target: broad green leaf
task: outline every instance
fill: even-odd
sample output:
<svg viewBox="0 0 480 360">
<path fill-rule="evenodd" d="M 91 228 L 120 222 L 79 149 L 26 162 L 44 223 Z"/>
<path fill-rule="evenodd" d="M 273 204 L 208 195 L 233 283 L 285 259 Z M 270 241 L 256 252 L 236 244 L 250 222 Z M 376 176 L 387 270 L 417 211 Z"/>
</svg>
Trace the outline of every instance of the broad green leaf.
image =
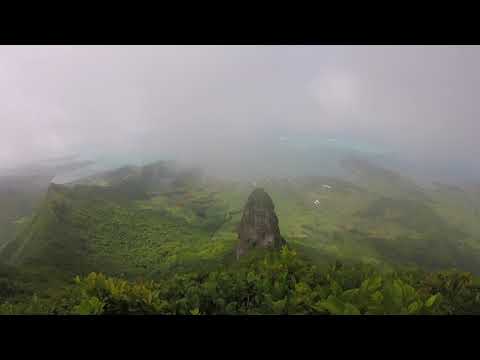
<svg viewBox="0 0 480 360">
<path fill-rule="evenodd" d="M 420 302 L 416 301 L 409 305 L 407 310 L 409 314 L 414 314 L 418 312 L 421 308 L 422 304 Z"/>
<path fill-rule="evenodd" d="M 101 314 L 103 311 L 104 303 L 96 297 L 94 297 L 87 299 L 83 300 L 80 304 L 75 307 L 75 312 L 80 315 L 94 315 Z"/>
<path fill-rule="evenodd" d="M 402 282 L 399 280 L 394 280 L 391 289 L 393 298 L 396 300 L 395 302 L 401 303 L 403 299 L 403 289 Z"/>
<path fill-rule="evenodd" d="M 440 294 L 438 292 L 437 294 L 430 296 L 427 300 L 425 304 L 425 306 L 429 308 L 432 307 L 439 298 Z"/>
<path fill-rule="evenodd" d="M 327 300 L 322 301 L 318 304 L 322 307 L 327 310 L 330 314 L 337 315 L 343 314 L 345 305 L 338 299 L 334 296 L 330 295 Z"/>
<path fill-rule="evenodd" d="M 416 293 L 414 288 L 408 284 L 402 282 L 402 289 L 403 297 L 405 302 L 408 302 L 412 300 L 416 297 Z"/>
<path fill-rule="evenodd" d="M 374 292 L 378 290 L 381 287 L 382 283 L 382 277 L 379 275 L 377 275 L 376 277 L 370 278 L 367 284 L 366 289 L 369 292 Z"/>
</svg>

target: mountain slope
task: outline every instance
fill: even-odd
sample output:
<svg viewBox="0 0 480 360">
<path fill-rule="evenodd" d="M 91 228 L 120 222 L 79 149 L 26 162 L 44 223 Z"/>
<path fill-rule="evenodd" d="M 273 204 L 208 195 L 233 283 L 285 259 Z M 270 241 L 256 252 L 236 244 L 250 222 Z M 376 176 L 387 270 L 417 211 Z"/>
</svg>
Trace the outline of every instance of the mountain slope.
<svg viewBox="0 0 480 360">
<path fill-rule="evenodd" d="M 18 266 L 49 268 L 74 275 L 94 271 L 115 275 L 152 278 L 179 271 L 212 268 L 234 260 L 234 250 L 238 240 L 236 232 L 243 206 L 254 186 L 246 182 L 235 182 L 207 179 L 197 172 L 176 169 L 163 162 L 141 167 L 127 167 L 83 180 L 67 186 L 51 185 L 42 206 L 13 243 L 8 245 L 0 255 L 3 260 Z M 362 176 L 353 182 L 331 177 L 304 177 L 281 179 L 257 179 L 255 186 L 262 186 L 272 197 L 279 220 L 279 227 L 289 246 L 316 262 L 332 262 L 338 259 L 348 262 L 365 262 L 388 267 L 403 265 L 419 266 L 428 269 L 441 269 L 455 267 L 480 274 L 479 236 L 477 231 L 478 214 L 461 215 L 469 211 L 464 198 L 454 196 L 443 189 L 436 193 L 421 188 L 412 182 L 392 172 L 366 166 L 362 168 Z M 467 221 L 463 225 L 447 215 L 455 211 Z"/>
<path fill-rule="evenodd" d="M 15 241 L 7 246 L 1 254 L 3 259 L 12 264 L 26 266 L 50 266 L 62 271 L 74 274 L 95 270 L 115 274 L 143 275 L 164 270 L 192 266 L 207 260 L 217 262 L 233 248 L 234 236 L 218 241 L 214 239 L 229 215 L 223 204 L 216 199 L 214 194 L 201 187 L 184 190 L 190 178 L 183 173 L 177 175 L 167 191 L 152 194 L 148 191 L 154 188 L 148 185 L 151 177 L 133 176 L 109 186 L 76 185 L 71 187 L 52 184 L 41 207 L 31 222 Z"/>
</svg>

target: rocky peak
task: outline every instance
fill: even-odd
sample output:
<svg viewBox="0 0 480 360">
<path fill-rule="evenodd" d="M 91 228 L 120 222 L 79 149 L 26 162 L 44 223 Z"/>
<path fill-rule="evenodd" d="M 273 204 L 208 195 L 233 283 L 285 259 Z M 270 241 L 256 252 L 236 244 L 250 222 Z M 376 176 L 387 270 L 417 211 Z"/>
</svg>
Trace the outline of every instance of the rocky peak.
<svg viewBox="0 0 480 360">
<path fill-rule="evenodd" d="M 244 208 L 243 215 L 240 223 L 238 229 L 239 244 L 237 250 L 237 258 L 245 254 L 251 248 L 259 247 L 279 249 L 285 244 L 285 240 L 281 236 L 279 229 L 277 216 L 274 210 L 274 205 L 270 196 L 262 188 L 256 188 L 250 195 Z"/>
</svg>

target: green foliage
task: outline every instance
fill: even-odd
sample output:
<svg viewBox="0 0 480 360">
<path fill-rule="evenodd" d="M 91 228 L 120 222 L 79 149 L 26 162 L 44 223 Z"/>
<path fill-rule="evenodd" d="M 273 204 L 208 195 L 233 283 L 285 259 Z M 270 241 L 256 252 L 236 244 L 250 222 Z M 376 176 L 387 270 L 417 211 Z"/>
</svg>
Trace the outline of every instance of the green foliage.
<svg viewBox="0 0 480 360">
<path fill-rule="evenodd" d="M 24 313 L 79 314 L 83 315 L 146 314 L 206 315 L 223 314 L 233 315 L 264 314 L 292 315 L 297 314 L 326 315 L 382 315 L 386 314 L 419 315 L 474 313 L 479 311 L 480 292 L 473 284 L 471 275 L 457 272 L 441 273 L 428 273 L 416 271 L 381 272 L 370 265 L 360 264 L 349 267 L 338 262 L 323 270 L 302 259 L 294 250 L 285 247 L 279 252 L 265 252 L 260 256 L 252 256 L 237 264 L 210 272 L 178 274 L 158 281 L 130 281 L 106 276 L 100 273 L 92 273 L 85 277 L 76 277 L 74 283 L 49 301 L 40 301 L 36 298 L 25 304 L 2 304 L 0 312 L 5 314 Z"/>
<path fill-rule="evenodd" d="M 451 271 L 443 271 L 445 272 L 431 273 L 427 274 L 420 284 L 424 292 L 437 294 L 436 297 L 431 296 L 426 305 L 431 307 L 438 304 L 441 312 L 447 314 L 480 314 L 480 287 L 477 280 L 470 273 Z"/>
<path fill-rule="evenodd" d="M 130 283 L 124 280 L 120 279 L 109 278 L 102 274 L 92 273 L 84 278 L 76 277 L 75 282 L 79 290 L 79 304 L 73 307 L 73 314 L 87 315 L 110 314 L 145 314 L 162 312 L 166 304 L 158 298 L 158 292 L 155 288 L 153 282 Z"/>
<path fill-rule="evenodd" d="M 0 305 L 0 315 L 45 315 L 55 313 L 51 302 L 39 299 L 35 294 L 29 302 L 15 303 L 11 303 L 7 302 Z"/>
<path fill-rule="evenodd" d="M 79 274 L 85 275 L 94 271 L 116 276 L 157 278 L 171 272 L 200 271 L 217 268 L 231 260 L 237 240 L 235 228 L 248 195 L 252 189 L 250 185 L 242 182 L 216 181 L 201 181 L 192 175 L 178 176 L 168 189 L 160 186 L 162 176 L 170 172 L 165 164 L 153 164 L 142 168 L 126 167 L 109 173 L 82 185 L 68 186 L 51 185 L 45 200 L 31 220 L 19 227 L 19 236 L 1 251 L 0 256 L 15 265 L 35 267 L 50 267 L 52 272 L 72 276 Z M 390 267 L 396 265 L 414 265 L 433 270 L 455 267 L 472 272 L 480 271 L 480 255 L 475 249 L 480 231 L 479 222 L 464 205 L 466 200 L 446 191 L 432 194 L 433 201 L 427 196 L 417 196 L 419 189 L 407 181 L 393 182 L 396 175 L 359 165 L 372 177 L 371 181 L 351 183 L 334 178 L 316 177 L 296 179 L 288 182 L 280 180 L 257 181 L 273 199 L 281 231 L 288 244 L 309 257 L 312 262 L 319 263 L 339 259 L 347 263 L 363 262 Z M 402 190 L 375 193 L 377 180 Z M 449 222 L 454 213 L 466 221 L 459 226 Z M 313 206 L 314 199 L 320 199 L 321 207 Z M 326 190 L 322 184 L 330 184 L 331 189 Z"/>
<path fill-rule="evenodd" d="M 252 190 L 250 185 L 220 181 L 201 182 L 191 175 L 176 179 L 168 190 L 158 187 L 157 174 L 168 170 L 155 166 L 149 168 L 124 168 L 112 173 L 105 179 L 93 179 L 89 185 L 52 186 L 38 212 L 16 227 L 18 237 L 4 246 L 0 256 L 17 266 L 17 272 L 0 270 L 0 313 L 101 314 L 177 314 L 188 315 L 221 314 L 461 314 L 480 313 L 478 283 L 472 275 L 458 271 L 428 272 L 406 270 L 405 264 L 431 271 L 456 267 L 467 271 L 480 272 L 478 213 L 473 213 L 467 195 L 448 190 L 427 193 L 392 173 L 366 169 L 368 179 L 354 184 L 336 179 L 316 177 L 285 182 L 280 180 L 258 182 L 272 197 L 280 222 L 281 231 L 290 246 L 277 253 L 257 253 L 234 264 L 235 231 L 246 197 Z M 66 285 L 77 273 L 80 277 L 72 284 Z M 321 207 L 312 206 L 314 199 L 320 199 Z M 338 259 L 342 260 L 329 267 L 324 265 Z M 333 187 L 327 191 L 321 184 L 329 184 Z M 140 277 L 155 281 L 136 280 Z"/>
</svg>

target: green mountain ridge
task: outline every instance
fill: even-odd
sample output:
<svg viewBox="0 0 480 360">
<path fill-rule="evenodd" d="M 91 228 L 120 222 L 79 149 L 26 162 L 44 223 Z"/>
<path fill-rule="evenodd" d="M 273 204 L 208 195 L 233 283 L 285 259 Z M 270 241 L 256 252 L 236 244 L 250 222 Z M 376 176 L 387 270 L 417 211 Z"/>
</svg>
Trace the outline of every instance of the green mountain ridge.
<svg viewBox="0 0 480 360">
<path fill-rule="evenodd" d="M 37 282 L 44 284 L 37 289 L 46 289 L 66 283 L 76 275 L 85 276 L 92 272 L 133 280 L 149 279 L 160 280 L 175 274 L 214 270 L 236 265 L 235 250 L 238 243 L 237 228 L 247 197 L 256 185 L 264 188 L 274 201 L 281 233 L 289 247 L 310 263 L 325 266 L 340 260 L 350 266 L 360 263 L 369 264 L 383 271 L 391 271 L 400 267 L 433 271 L 455 268 L 480 274 L 480 234 L 478 213 L 471 208 L 477 199 L 457 189 L 438 185 L 432 189 L 422 189 L 405 177 L 359 162 L 355 163 L 355 177 L 345 179 L 318 176 L 257 179 L 254 187 L 250 182 L 212 179 L 195 170 L 178 169 L 162 161 L 142 167 L 126 167 L 63 185 L 51 184 L 40 207 L 33 215 L 18 225 L 16 239 L 5 246 L 0 253 L 0 261 L 23 274 L 28 291 L 34 291 Z"/>
<path fill-rule="evenodd" d="M 189 262 L 182 258 L 184 251 L 193 260 L 198 253 L 200 258 L 214 248 L 220 248 L 226 254 L 236 241 L 235 224 L 252 184 L 208 180 L 193 172 L 175 172 L 162 162 L 142 167 L 125 167 L 100 176 L 64 186 L 52 184 L 41 207 L 25 230 L 18 236 L 17 240 L 5 248 L 1 256 L 12 263 L 37 262 L 45 259 L 57 266 L 70 270 L 89 268 L 91 260 L 101 269 L 112 263 L 136 263 L 141 269 L 154 264 L 158 268 L 172 267 L 178 257 L 178 263 Z M 417 193 L 420 188 L 399 177 L 396 182 L 392 182 L 393 172 L 385 173 L 370 166 L 360 170 L 369 174 L 356 183 L 333 178 L 315 177 L 288 179 L 268 179 L 259 182 L 273 197 L 279 216 L 281 230 L 291 245 L 306 246 L 326 255 L 351 260 L 369 261 L 375 263 L 398 260 L 402 263 L 437 268 L 465 265 L 470 272 L 478 269 L 477 262 L 467 253 L 472 251 L 472 235 L 457 226 L 451 224 L 432 207 L 433 197 L 424 191 L 421 197 L 401 198 L 395 194 L 387 197 L 362 186 L 366 180 L 381 189 L 380 182 L 397 189 L 399 193 Z M 141 249 L 164 254 L 147 260 Z M 436 245 L 438 252 L 432 251 L 432 244 Z M 63 251 L 72 253 L 67 255 L 60 255 Z M 110 265 L 122 269 L 126 266 Z"/>
</svg>

